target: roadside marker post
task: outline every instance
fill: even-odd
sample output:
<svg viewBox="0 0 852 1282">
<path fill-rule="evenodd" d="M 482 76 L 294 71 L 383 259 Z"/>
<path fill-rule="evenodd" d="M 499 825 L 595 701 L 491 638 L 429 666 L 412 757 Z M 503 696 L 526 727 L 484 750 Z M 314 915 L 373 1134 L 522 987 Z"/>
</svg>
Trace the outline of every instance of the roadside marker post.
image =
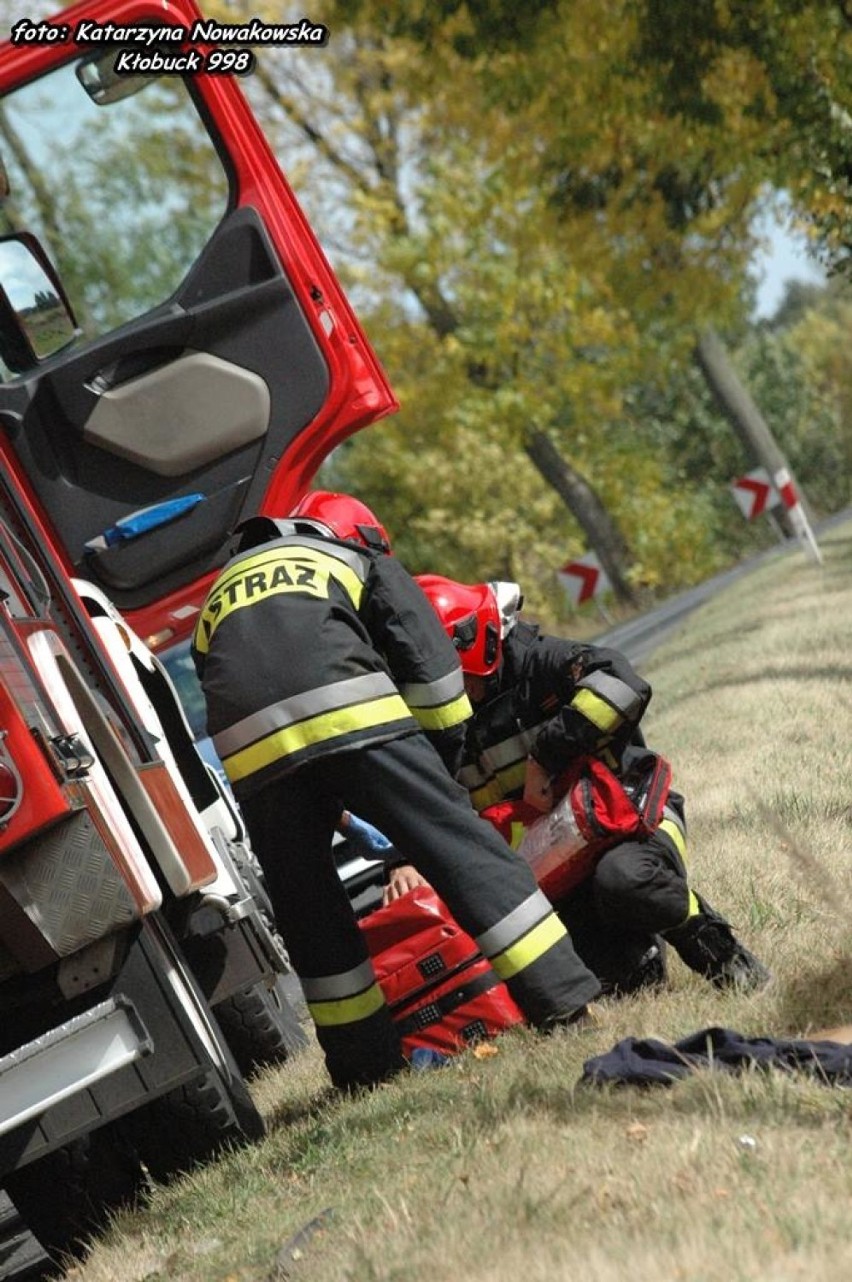
<svg viewBox="0 0 852 1282">
<path fill-rule="evenodd" d="M 745 519 L 750 521 L 763 514 L 771 515 L 772 508 L 783 504 L 788 513 L 793 530 L 805 548 L 818 563 L 822 564 L 822 555 L 788 469 L 780 467 L 771 478 L 767 468 L 758 467 L 733 482 L 731 487 L 734 498 Z"/>
<path fill-rule="evenodd" d="M 788 511 L 791 523 L 800 541 L 818 564 L 823 564 L 823 558 L 811 526 L 797 492 L 788 469 L 781 467 L 774 475 L 773 480 L 782 502 Z"/>
<path fill-rule="evenodd" d="M 598 599 L 601 594 L 610 588 L 610 582 L 595 553 L 590 552 L 581 557 L 567 561 L 557 572 L 557 576 L 572 603 L 578 607 L 594 599 L 605 621 L 612 622 Z"/>
<path fill-rule="evenodd" d="M 732 482 L 733 496 L 745 519 L 751 521 L 770 509 L 780 501 L 780 496 L 773 486 L 767 470 L 760 466 Z"/>
</svg>

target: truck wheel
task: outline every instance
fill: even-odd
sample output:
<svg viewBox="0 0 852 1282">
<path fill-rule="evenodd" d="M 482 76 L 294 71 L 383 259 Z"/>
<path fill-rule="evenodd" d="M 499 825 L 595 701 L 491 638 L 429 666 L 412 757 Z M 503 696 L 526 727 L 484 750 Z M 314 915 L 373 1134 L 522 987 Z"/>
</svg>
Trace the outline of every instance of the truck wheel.
<svg viewBox="0 0 852 1282">
<path fill-rule="evenodd" d="M 193 1023 L 205 1047 L 203 1070 L 198 1076 L 158 1097 L 124 1118 L 122 1124 L 151 1176 L 159 1182 L 209 1161 L 227 1149 L 260 1140 L 265 1132 L 264 1122 L 252 1099 L 222 1032 L 191 972 L 180 957 L 166 924 L 152 916 L 147 923 L 149 931 L 156 934 L 174 969 L 171 978 L 175 994 L 179 995 L 186 1015 Z"/>
<path fill-rule="evenodd" d="M 205 1075 L 164 1095 L 130 1117 L 127 1124 L 151 1178 L 163 1183 L 176 1175 L 189 1171 L 213 1159 L 229 1149 L 259 1140 L 266 1133 L 263 1121 L 240 1077 L 234 1077 L 229 1082 L 217 1068 L 211 1068 Z"/>
<path fill-rule="evenodd" d="M 261 982 L 244 991 L 235 994 L 216 1005 L 214 1012 L 241 1072 L 247 1076 L 261 1068 L 282 1064 L 308 1044 L 308 1037 L 286 987 L 288 976 L 278 976 L 272 990 Z"/>
<path fill-rule="evenodd" d="M 134 1203 L 146 1187 L 145 1174 L 137 1155 L 124 1140 L 117 1124 L 113 1123 L 79 1138 L 5 1177 L 4 1186 L 18 1213 L 53 1262 L 58 1263 L 63 1255 L 80 1252 L 86 1240 L 105 1226 L 110 1213 Z"/>
</svg>

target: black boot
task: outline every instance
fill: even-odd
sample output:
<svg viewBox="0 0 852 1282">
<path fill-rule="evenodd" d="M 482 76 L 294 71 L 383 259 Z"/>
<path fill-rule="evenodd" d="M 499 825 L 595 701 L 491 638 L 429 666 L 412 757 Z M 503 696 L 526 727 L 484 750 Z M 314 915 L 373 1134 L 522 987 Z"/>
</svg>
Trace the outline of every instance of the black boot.
<svg viewBox="0 0 852 1282">
<path fill-rule="evenodd" d="M 344 1025 L 316 1026 L 317 1038 L 325 1055 L 326 1067 L 333 1084 L 339 1091 L 354 1092 L 379 1086 L 408 1067 L 401 1048 L 399 1034 L 386 1005 L 382 1005 L 378 1010 L 363 1020 Z"/>
<path fill-rule="evenodd" d="M 743 991 L 754 991 L 763 987 L 771 981 L 771 973 L 735 936 L 729 923 L 699 897 L 700 912 L 690 918 L 682 925 L 666 933 L 666 938 L 689 968 L 707 978 L 718 988 L 733 988 Z"/>
<path fill-rule="evenodd" d="M 644 953 L 634 968 L 615 983 L 612 990 L 614 996 L 624 996 L 646 989 L 656 990 L 665 987 L 668 977 L 666 953 L 666 944 L 661 937 L 655 936 L 654 941 Z"/>
</svg>

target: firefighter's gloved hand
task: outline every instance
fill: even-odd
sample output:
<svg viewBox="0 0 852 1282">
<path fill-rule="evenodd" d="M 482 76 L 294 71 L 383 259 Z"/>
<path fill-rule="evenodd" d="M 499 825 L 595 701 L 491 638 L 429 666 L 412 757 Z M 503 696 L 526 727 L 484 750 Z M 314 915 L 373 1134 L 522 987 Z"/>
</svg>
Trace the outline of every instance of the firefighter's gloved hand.
<svg viewBox="0 0 852 1282">
<path fill-rule="evenodd" d="M 363 858 L 386 860 L 394 851 L 393 845 L 387 837 L 372 825 L 349 812 L 345 812 L 341 825 L 342 834 L 348 839 L 354 852 Z"/>
</svg>

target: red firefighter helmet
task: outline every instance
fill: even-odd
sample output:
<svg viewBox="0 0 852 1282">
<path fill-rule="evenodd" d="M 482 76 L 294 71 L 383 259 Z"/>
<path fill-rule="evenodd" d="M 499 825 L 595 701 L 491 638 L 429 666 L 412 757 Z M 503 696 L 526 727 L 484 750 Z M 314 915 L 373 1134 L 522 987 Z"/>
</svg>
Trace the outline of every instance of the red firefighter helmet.
<svg viewBox="0 0 852 1282">
<path fill-rule="evenodd" d="M 499 665 L 502 651 L 502 637 L 501 616 L 496 597 L 489 584 L 466 585 L 438 575 L 424 574 L 415 577 L 417 582 L 429 600 L 458 652 L 463 671 L 470 675 L 486 677 L 494 673 Z"/>
<path fill-rule="evenodd" d="M 329 528 L 336 538 L 356 542 L 374 551 L 391 552 L 390 540 L 386 530 L 371 510 L 358 499 L 344 493 L 316 490 L 308 492 L 290 514 L 292 518 L 302 517 L 320 522 Z"/>
</svg>

